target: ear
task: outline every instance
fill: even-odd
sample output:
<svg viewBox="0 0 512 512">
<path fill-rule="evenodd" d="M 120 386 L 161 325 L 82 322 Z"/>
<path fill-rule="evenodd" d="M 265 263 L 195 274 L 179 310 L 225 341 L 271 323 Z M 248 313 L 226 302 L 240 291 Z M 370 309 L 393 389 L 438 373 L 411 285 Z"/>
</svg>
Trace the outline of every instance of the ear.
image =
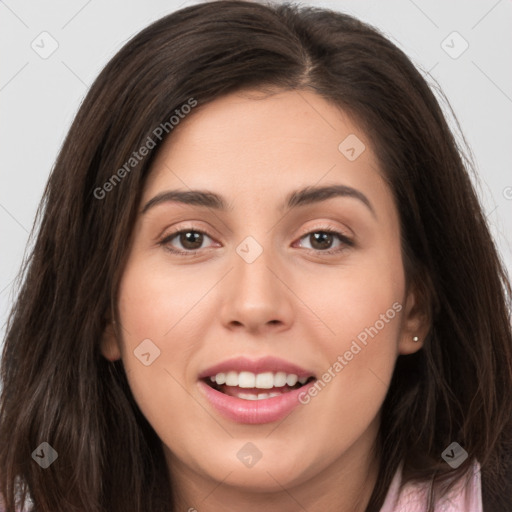
<svg viewBox="0 0 512 512">
<path fill-rule="evenodd" d="M 399 354 L 404 355 L 415 353 L 423 347 L 425 339 L 429 333 L 431 321 L 426 297 L 415 286 L 411 286 L 406 296 L 405 307 L 402 322 L 402 327 L 398 346 Z"/>
<path fill-rule="evenodd" d="M 113 320 L 108 319 L 100 341 L 100 350 L 103 356 L 109 361 L 113 362 L 121 358 L 121 354 L 120 345 Z"/>
</svg>

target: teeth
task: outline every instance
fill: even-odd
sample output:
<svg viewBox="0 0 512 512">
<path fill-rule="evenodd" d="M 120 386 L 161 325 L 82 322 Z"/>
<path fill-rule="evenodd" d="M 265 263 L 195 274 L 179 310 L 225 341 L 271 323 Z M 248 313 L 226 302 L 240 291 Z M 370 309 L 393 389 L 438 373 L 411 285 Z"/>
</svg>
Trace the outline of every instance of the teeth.
<svg viewBox="0 0 512 512">
<path fill-rule="evenodd" d="M 277 372 L 274 376 L 274 383 L 275 387 L 281 387 L 285 386 L 287 378 L 287 374 L 284 372 Z"/>
<path fill-rule="evenodd" d="M 274 385 L 274 375 L 270 372 L 265 372 L 267 373 L 262 373 L 257 375 L 255 378 L 255 383 L 254 387 L 265 389 L 271 389 Z"/>
<path fill-rule="evenodd" d="M 243 371 L 238 376 L 238 386 L 244 388 L 254 388 L 256 379 L 255 375 L 251 372 Z"/>
<path fill-rule="evenodd" d="M 268 389 L 284 387 L 286 385 L 292 387 L 298 382 L 302 385 L 306 383 L 309 377 L 303 377 L 299 379 L 296 374 L 288 374 L 281 372 L 274 373 L 270 372 L 261 373 L 257 375 L 251 372 L 243 371 L 239 373 L 235 371 L 230 371 L 226 373 L 219 373 L 210 377 L 210 381 L 220 385 L 225 384 L 228 386 L 237 386 L 241 388 L 251 388 Z M 246 398 L 249 399 L 257 399 L 255 398 Z"/>
<path fill-rule="evenodd" d="M 247 400 L 258 400 L 258 396 L 256 395 L 245 393 L 240 393 L 236 396 L 239 398 Z"/>
<path fill-rule="evenodd" d="M 256 395 L 255 394 L 245 393 L 240 393 L 236 394 L 237 398 L 239 398 L 247 400 L 261 400 L 269 398 L 277 397 L 282 395 L 282 393 L 275 393 L 270 392 L 272 393 L 260 393 Z"/>
<path fill-rule="evenodd" d="M 291 374 L 289 375 L 287 375 L 286 382 L 288 386 L 293 386 L 297 383 L 297 379 L 298 379 L 297 375 Z"/>
<path fill-rule="evenodd" d="M 227 372 L 225 384 L 228 386 L 238 386 L 238 373 L 234 371 Z"/>
</svg>

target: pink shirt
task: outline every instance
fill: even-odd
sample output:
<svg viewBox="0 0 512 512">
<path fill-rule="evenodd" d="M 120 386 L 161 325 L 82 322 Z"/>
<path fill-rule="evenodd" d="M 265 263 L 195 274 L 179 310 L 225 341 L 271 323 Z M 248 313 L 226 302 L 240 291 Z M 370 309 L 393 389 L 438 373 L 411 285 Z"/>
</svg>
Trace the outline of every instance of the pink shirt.
<svg viewBox="0 0 512 512">
<path fill-rule="evenodd" d="M 447 496 L 438 499 L 434 507 L 435 512 L 483 512 L 481 492 L 481 486 L 480 465 L 475 461 L 470 470 L 471 476 L 468 480 L 464 477 L 457 482 Z M 413 483 L 409 482 L 400 490 L 402 470 L 402 463 L 395 474 L 380 512 L 425 512 L 427 511 L 430 482 L 420 483 Z"/>
</svg>

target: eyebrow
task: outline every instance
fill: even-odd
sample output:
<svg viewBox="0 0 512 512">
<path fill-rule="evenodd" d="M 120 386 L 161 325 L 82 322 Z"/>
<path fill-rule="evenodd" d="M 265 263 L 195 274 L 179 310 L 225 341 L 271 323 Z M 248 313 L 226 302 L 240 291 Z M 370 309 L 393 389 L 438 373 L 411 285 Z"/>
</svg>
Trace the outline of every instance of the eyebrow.
<svg viewBox="0 0 512 512">
<path fill-rule="evenodd" d="M 365 195 L 357 189 L 344 185 L 329 185 L 331 186 L 315 187 L 312 186 L 291 192 L 287 197 L 279 209 L 281 211 L 293 209 L 306 205 L 324 201 L 336 197 L 344 197 L 355 198 L 364 204 L 370 211 L 375 218 L 376 216 L 375 211 L 371 203 Z M 226 201 L 222 196 L 210 191 L 202 190 L 191 190 L 187 191 L 173 190 L 169 190 L 158 194 L 148 201 L 144 206 L 141 212 L 143 214 L 152 208 L 160 204 L 170 202 L 176 202 L 189 205 L 201 206 L 217 210 L 224 211 L 228 211 L 228 205 Z"/>
</svg>

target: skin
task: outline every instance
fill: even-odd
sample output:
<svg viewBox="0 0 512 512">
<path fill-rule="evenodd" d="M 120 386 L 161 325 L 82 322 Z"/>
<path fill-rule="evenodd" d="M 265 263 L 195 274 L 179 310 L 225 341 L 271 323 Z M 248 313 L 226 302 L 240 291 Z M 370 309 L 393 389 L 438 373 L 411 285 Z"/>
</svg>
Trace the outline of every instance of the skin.
<svg viewBox="0 0 512 512">
<path fill-rule="evenodd" d="M 193 111 L 174 131 L 155 161 L 144 190 L 141 207 L 162 191 L 200 189 L 223 195 L 230 208 L 224 211 L 166 201 L 139 215 L 134 228 L 132 244 L 120 285 L 118 301 L 122 338 L 110 324 L 102 340 L 102 354 L 111 361 L 122 357 L 134 398 L 163 443 L 178 510 L 219 511 L 364 511 L 374 486 L 379 462 L 372 451 L 379 430 L 380 412 L 398 355 L 419 351 L 429 326 L 412 288 L 407 291 L 400 245 L 400 226 L 397 210 L 368 138 L 343 111 L 309 90 L 266 95 L 253 91 L 235 92 Z M 231 357 L 244 356 L 255 359 L 267 355 L 283 358 L 322 376 L 349 348 L 358 335 L 382 317 L 397 302 L 403 307 L 307 405 L 300 405 L 282 421 L 260 425 L 242 425 L 222 417 L 208 402 L 198 387 L 198 372 Z M 288 193 L 301 187 L 340 184 L 355 188 L 367 197 L 375 213 L 354 197 L 337 197 L 288 211 L 278 210 Z M 192 229 L 206 232 L 196 256 L 173 255 L 159 242 L 175 229 Z M 160 356 L 147 367 L 132 352 L 148 337 L 160 349 Z M 355 134 L 367 148 L 352 162 L 337 147 L 349 134 Z M 252 264 L 241 258 L 235 249 L 249 235 L 264 249 Z M 236 454 L 249 441 L 261 451 L 263 457 L 250 469 L 240 462 Z M 349 247 L 334 235 L 323 249 L 310 235 L 330 227 L 355 240 Z M 184 251 L 195 246 L 178 234 L 166 246 Z M 342 247 L 339 253 L 327 255 L 323 251 Z"/>
</svg>

